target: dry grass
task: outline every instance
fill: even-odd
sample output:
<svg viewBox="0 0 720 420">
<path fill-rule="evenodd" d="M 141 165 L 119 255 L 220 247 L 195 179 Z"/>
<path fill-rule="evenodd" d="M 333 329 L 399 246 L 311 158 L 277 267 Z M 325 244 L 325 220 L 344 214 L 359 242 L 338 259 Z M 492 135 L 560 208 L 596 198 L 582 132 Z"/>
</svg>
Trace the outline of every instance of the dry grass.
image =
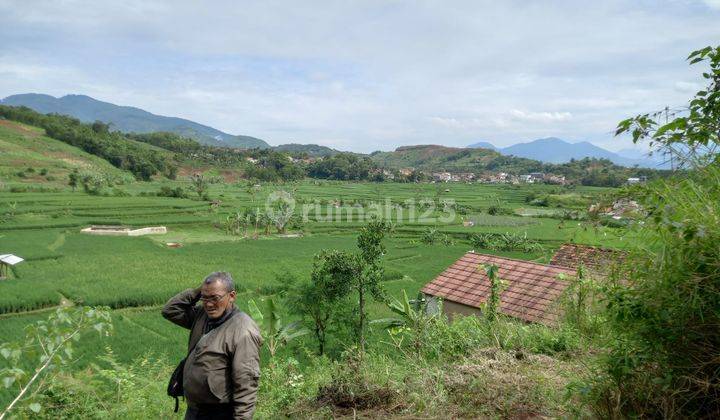
<svg viewBox="0 0 720 420">
<path fill-rule="evenodd" d="M 422 360 L 409 360 L 399 363 L 388 358 L 383 362 L 365 361 L 362 367 L 351 361 L 340 366 L 329 383 L 319 387 L 315 400 L 308 400 L 293 408 L 293 412 L 309 418 L 345 418 L 442 419 L 497 418 L 516 419 L 587 416 L 578 403 L 565 399 L 566 388 L 572 378 L 577 376 L 579 368 L 571 362 L 561 361 L 550 356 L 531 354 L 518 351 L 506 351 L 495 348 L 484 348 L 457 362 L 431 365 Z"/>
</svg>

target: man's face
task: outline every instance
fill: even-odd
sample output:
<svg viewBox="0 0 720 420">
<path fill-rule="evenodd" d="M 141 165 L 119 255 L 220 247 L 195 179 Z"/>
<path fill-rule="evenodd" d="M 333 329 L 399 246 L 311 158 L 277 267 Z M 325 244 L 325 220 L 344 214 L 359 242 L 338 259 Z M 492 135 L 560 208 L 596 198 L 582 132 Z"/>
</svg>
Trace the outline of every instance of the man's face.
<svg viewBox="0 0 720 420">
<path fill-rule="evenodd" d="M 221 317 L 227 308 L 233 305 L 236 295 L 235 291 L 228 292 L 225 288 L 222 282 L 216 281 L 209 284 L 203 284 L 201 288 L 201 297 L 204 308 L 209 318 L 214 319 Z"/>
</svg>

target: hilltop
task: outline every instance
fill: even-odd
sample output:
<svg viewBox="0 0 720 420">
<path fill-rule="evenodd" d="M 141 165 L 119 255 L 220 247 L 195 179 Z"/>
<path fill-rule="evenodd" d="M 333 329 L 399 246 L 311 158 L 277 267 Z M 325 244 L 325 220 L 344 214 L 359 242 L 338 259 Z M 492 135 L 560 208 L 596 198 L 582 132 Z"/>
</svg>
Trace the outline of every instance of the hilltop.
<svg viewBox="0 0 720 420">
<path fill-rule="evenodd" d="M 401 146 L 392 152 L 374 152 L 371 156 L 372 160 L 381 167 L 392 169 L 399 169 L 407 167 L 430 171 L 471 171 L 482 170 L 489 167 L 493 161 L 503 156 L 499 153 L 486 149 L 455 148 L 438 145 Z"/>
<path fill-rule="evenodd" d="M 275 150 L 279 152 L 286 152 L 292 154 L 301 154 L 305 153 L 311 157 L 319 157 L 332 156 L 343 152 L 324 146 L 313 144 L 303 144 L 291 143 L 289 144 L 284 144 L 272 147 Z"/>
<path fill-rule="evenodd" d="M 100 121 L 110 124 L 112 129 L 127 133 L 145 133 L 162 131 L 174 133 L 194 139 L 203 144 L 224 147 L 255 148 L 266 148 L 270 147 L 265 141 L 254 137 L 242 135 L 232 135 L 202 124 L 180 118 L 157 115 L 135 107 L 116 105 L 108 102 L 104 102 L 85 95 L 68 95 L 58 98 L 49 95 L 30 93 L 9 96 L 0 101 L 0 104 L 14 106 L 25 106 L 43 114 L 54 113 L 72 116 L 84 122 Z"/>
</svg>

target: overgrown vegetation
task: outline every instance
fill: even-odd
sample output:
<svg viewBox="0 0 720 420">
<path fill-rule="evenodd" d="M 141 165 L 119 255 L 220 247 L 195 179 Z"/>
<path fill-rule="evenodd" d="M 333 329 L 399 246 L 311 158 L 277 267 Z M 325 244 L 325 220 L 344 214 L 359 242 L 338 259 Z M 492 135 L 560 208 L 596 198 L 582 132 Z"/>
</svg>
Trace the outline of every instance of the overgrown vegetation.
<svg viewBox="0 0 720 420">
<path fill-rule="evenodd" d="M 717 418 L 720 414 L 720 271 L 720 171 L 717 149 L 720 132 L 720 47 L 707 47 L 689 55 L 690 64 L 707 63 L 710 69 L 703 73 L 708 82 L 707 88 L 697 93 L 684 113 L 667 122 L 657 121 L 662 113 L 640 115 L 619 123 L 618 133 L 631 132 L 634 141 L 649 140 L 674 155 L 675 159 L 692 169 L 687 175 L 650 186 L 645 192 L 644 202 L 652 215 L 644 232 L 646 244 L 633 261 L 637 271 L 628 281 L 610 289 L 608 295 L 608 312 L 612 321 L 614 338 L 600 368 L 601 375 L 593 382 L 592 394 L 598 414 L 602 417 L 667 417 Z"/>
</svg>

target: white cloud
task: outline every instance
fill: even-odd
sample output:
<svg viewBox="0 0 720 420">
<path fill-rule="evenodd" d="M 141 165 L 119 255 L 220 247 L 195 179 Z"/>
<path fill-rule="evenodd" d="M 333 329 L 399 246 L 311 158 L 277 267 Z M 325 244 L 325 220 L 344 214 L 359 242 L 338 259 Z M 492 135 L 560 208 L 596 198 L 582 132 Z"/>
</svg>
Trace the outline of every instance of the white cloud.
<svg viewBox="0 0 720 420">
<path fill-rule="evenodd" d="M 674 87 L 676 91 L 683 93 L 687 93 L 692 94 L 702 89 L 702 84 L 694 82 L 688 82 L 680 81 L 675 83 Z"/>
<path fill-rule="evenodd" d="M 524 121 L 544 123 L 559 122 L 567 121 L 572 118 L 572 114 L 569 112 L 530 112 L 514 109 L 509 112 L 513 120 L 520 121 Z"/>
<path fill-rule="evenodd" d="M 472 1 L 389 2 L 378 0 L 337 2 L 217 1 L 210 6 L 187 0 L 170 2 L 146 0 L 116 3 L 77 0 L 32 2 L 0 0 L 0 97 L 22 92 L 82 93 L 115 103 L 140 107 L 155 113 L 185 117 L 233 133 L 255 135 L 272 143 L 333 141 L 355 151 L 387 150 L 403 144 L 428 143 L 463 145 L 480 138 L 501 144 L 551 135 L 577 139 L 605 137 L 620 119 L 642 112 L 685 104 L 700 71 L 683 61 L 690 51 L 720 40 L 720 11 L 710 8 L 719 1 L 669 0 L 656 4 L 617 0 L 589 3 L 580 8 L 574 2 Z"/>
</svg>

